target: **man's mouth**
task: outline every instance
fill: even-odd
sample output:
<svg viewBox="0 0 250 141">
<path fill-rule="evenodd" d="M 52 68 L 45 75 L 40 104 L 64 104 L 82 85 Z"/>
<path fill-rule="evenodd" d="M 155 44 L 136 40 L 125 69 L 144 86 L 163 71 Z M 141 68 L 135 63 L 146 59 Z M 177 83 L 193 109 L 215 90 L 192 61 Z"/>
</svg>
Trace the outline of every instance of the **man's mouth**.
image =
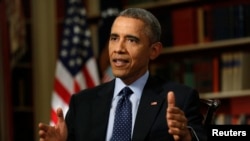
<svg viewBox="0 0 250 141">
<path fill-rule="evenodd" d="M 118 67 L 121 67 L 126 65 L 129 61 L 124 59 L 113 59 L 113 64 Z"/>
</svg>

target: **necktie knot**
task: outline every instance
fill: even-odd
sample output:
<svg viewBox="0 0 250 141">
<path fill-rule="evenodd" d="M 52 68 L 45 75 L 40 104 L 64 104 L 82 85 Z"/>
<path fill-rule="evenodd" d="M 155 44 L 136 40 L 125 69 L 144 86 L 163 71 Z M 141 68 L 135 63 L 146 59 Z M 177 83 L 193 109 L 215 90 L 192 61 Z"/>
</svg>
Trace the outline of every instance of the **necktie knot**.
<svg viewBox="0 0 250 141">
<path fill-rule="evenodd" d="M 122 96 L 129 97 L 133 92 L 130 88 L 126 86 L 127 87 L 125 87 L 120 91 L 119 96 L 121 96 L 124 97 Z"/>
</svg>

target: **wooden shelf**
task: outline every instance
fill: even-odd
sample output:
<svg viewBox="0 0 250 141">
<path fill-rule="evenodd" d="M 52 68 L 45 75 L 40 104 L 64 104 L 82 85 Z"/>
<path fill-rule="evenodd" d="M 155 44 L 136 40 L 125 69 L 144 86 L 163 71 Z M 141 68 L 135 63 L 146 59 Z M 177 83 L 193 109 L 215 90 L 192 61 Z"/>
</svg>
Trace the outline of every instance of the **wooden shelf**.
<svg viewBox="0 0 250 141">
<path fill-rule="evenodd" d="M 167 47 L 163 49 L 162 54 L 169 54 L 182 53 L 186 52 L 199 51 L 213 49 L 217 49 L 230 47 L 234 46 L 237 47 L 243 45 L 250 45 L 250 37 L 244 37 L 246 38 L 241 38 L 226 40 L 216 41 L 207 43 L 203 43 L 188 45 L 183 46 Z"/>
<path fill-rule="evenodd" d="M 196 0 L 154 0 L 156 1 L 152 1 L 140 3 L 131 5 L 128 5 L 124 8 L 137 7 L 143 8 L 145 9 L 149 9 L 163 7 L 176 5 L 180 4 L 184 4 L 198 1 Z"/>
<path fill-rule="evenodd" d="M 219 99 L 232 98 L 237 97 L 250 96 L 250 90 L 242 90 L 238 91 L 230 91 L 226 92 L 210 93 L 200 93 L 200 98 L 207 99 Z"/>
</svg>

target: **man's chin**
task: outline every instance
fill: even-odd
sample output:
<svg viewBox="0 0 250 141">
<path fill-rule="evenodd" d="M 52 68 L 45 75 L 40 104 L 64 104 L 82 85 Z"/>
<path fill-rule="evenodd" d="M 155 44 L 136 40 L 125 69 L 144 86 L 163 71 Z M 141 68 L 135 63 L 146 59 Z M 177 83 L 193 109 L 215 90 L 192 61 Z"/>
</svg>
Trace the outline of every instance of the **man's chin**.
<svg viewBox="0 0 250 141">
<path fill-rule="evenodd" d="M 113 73 L 114 77 L 118 78 L 122 78 L 122 75 L 116 74 L 118 73 Z"/>
<path fill-rule="evenodd" d="M 125 76 L 126 78 L 126 75 L 124 71 L 116 71 L 114 72 L 113 73 L 114 77 L 115 77 L 123 79 Z"/>
</svg>

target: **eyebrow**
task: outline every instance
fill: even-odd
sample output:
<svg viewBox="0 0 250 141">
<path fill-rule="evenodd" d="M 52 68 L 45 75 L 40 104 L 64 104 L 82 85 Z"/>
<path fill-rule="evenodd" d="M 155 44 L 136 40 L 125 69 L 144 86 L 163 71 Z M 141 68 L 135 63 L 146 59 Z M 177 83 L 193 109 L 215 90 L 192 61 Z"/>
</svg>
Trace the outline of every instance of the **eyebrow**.
<svg viewBox="0 0 250 141">
<path fill-rule="evenodd" d="M 119 37 L 119 35 L 115 33 L 111 33 L 109 37 L 111 38 L 112 37 Z"/>
<path fill-rule="evenodd" d="M 137 37 L 132 35 L 127 35 L 124 37 L 128 38 L 132 39 L 131 38 L 135 40 L 137 42 L 141 40 Z"/>
<path fill-rule="evenodd" d="M 137 37 L 132 35 L 126 35 L 125 38 L 128 39 L 133 39 L 138 42 L 139 41 L 141 40 Z M 119 35 L 115 33 L 111 33 L 110 36 L 111 37 L 119 37 Z"/>
</svg>

